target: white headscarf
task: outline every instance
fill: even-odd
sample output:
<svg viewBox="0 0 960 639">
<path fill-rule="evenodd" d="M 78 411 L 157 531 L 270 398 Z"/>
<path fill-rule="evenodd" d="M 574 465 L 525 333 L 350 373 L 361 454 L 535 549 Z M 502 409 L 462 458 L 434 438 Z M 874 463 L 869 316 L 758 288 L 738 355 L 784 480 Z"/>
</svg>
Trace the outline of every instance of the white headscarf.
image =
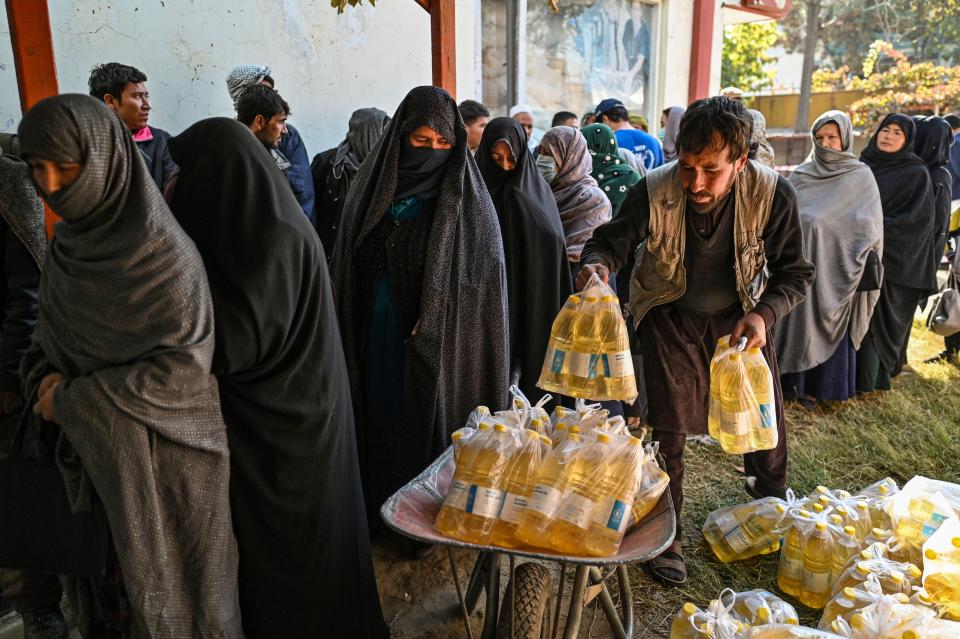
<svg viewBox="0 0 960 639">
<path fill-rule="evenodd" d="M 509 116 L 511 118 L 520 113 L 530 113 L 532 116 L 532 109 L 529 105 L 525 104 L 518 104 L 509 109 Z"/>
</svg>

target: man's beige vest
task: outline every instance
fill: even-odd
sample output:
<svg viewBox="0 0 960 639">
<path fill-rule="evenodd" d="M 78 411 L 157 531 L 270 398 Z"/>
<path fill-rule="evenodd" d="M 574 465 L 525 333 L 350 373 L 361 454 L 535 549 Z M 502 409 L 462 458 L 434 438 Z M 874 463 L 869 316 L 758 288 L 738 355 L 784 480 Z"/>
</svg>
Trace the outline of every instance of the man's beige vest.
<svg viewBox="0 0 960 639">
<path fill-rule="evenodd" d="M 685 293 L 687 275 L 684 265 L 686 238 L 685 210 L 686 196 L 678 175 L 678 163 L 674 161 L 649 173 L 646 177 L 649 200 L 649 236 L 636 248 L 636 262 L 631 279 L 629 309 L 637 325 L 652 307 L 673 302 Z M 767 284 L 766 259 L 762 237 L 769 218 L 778 178 L 776 171 L 749 160 L 743 171 L 737 175 L 734 186 L 734 239 L 737 291 L 745 312 L 752 310 Z"/>
</svg>

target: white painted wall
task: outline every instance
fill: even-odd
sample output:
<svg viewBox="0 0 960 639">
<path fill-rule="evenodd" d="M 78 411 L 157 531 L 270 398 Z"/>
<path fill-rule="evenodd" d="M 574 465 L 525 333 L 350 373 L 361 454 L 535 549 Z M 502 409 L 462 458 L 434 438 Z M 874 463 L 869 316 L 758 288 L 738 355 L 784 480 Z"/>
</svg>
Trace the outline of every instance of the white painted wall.
<svg viewBox="0 0 960 639">
<path fill-rule="evenodd" d="M 660 54 L 659 58 L 660 78 L 658 94 L 660 105 L 655 114 L 655 122 L 659 123 L 659 114 L 664 109 L 671 106 L 685 106 L 689 103 L 688 96 L 691 61 L 693 10 L 694 0 L 662 0 L 661 7 Z"/>
<path fill-rule="evenodd" d="M 375 106 L 392 114 L 406 93 L 414 86 L 431 83 L 430 16 L 413 0 L 381 0 L 374 9 L 367 4 L 347 10 L 339 17 L 326 0 L 57 0 L 48 0 L 61 92 L 85 92 L 90 68 L 99 62 L 116 61 L 136 66 L 146 74 L 154 108 L 150 122 L 175 134 L 205 116 L 234 115 L 223 77 L 237 63 L 269 64 L 278 90 L 292 107 L 291 120 L 305 140 L 310 155 L 337 144 L 346 132 L 349 115 L 355 108 Z M 476 95 L 475 42 L 476 0 L 457 0 L 457 53 L 459 100 Z M 12 130 L 21 117 L 5 11 L 0 11 L 0 130 Z"/>
</svg>

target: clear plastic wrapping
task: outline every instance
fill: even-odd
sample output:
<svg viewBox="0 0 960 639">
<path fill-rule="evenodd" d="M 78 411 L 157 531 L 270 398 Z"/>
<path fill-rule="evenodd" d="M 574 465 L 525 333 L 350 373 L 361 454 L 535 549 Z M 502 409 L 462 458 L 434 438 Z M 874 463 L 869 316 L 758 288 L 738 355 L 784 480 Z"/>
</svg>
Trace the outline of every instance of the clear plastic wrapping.
<svg viewBox="0 0 960 639">
<path fill-rule="evenodd" d="M 960 622 L 960 521 L 956 516 L 952 516 L 932 535 L 923 547 L 924 564 L 922 582 L 928 598 L 943 616 Z"/>
<path fill-rule="evenodd" d="M 776 448 L 778 437 L 772 375 L 760 349 L 751 349 L 743 353 L 735 347 L 729 347 L 730 334 L 719 339 L 710 369 L 710 395 L 708 425 L 710 435 L 719 441 L 724 451 L 731 454 L 741 454 Z"/>
<path fill-rule="evenodd" d="M 787 502 L 777 498 L 770 497 L 747 503 L 719 509 L 710 513 L 707 517 L 703 527 L 703 534 L 717 558 L 726 563 L 745 559 L 778 550 L 780 537 L 789 525 Z"/>
<path fill-rule="evenodd" d="M 554 321 L 546 355 L 538 386 L 549 391 L 577 398 L 597 400 L 621 400 L 632 404 L 638 396 L 626 323 L 617 297 L 611 288 L 594 275 L 580 294 L 570 296 Z"/>
</svg>

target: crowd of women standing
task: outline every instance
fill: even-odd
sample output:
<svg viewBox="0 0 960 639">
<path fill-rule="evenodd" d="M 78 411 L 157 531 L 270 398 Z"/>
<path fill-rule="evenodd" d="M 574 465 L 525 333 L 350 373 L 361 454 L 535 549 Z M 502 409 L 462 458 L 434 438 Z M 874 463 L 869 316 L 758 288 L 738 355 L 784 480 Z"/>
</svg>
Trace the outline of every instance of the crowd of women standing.
<svg viewBox="0 0 960 639">
<path fill-rule="evenodd" d="M 386 637 L 370 556 L 369 531 L 380 527 L 379 506 L 448 446 L 449 435 L 479 403 L 502 408 L 514 382 L 534 401 L 542 394 L 536 387 L 553 318 L 572 288 L 583 246 L 596 227 L 610 220 L 641 176 L 621 159 L 615 135 L 603 124 L 550 129 L 532 156 L 523 127 L 509 117 L 491 120 L 473 159 L 456 103 L 441 89 L 420 86 L 409 93 L 380 135 L 364 138 L 362 159 L 345 150 L 338 165 L 350 184 L 337 198 L 338 227 L 323 239 L 333 248 L 329 269 L 324 249 L 266 150 L 243 125 L 226 118 L 203 119 L 169 142 L 180 171 L 169 207 L 146 172 L 135 145 L 112 112 L 91 97 L 68 95 L 46 99 L 26 114 L 20 127 L 23 154 L 47 203 L 61 216 L 42 278 L 39 325 L 24 365 L 27 392 L 46 421 L 60 425 L 55 453 L 76 510 L 101 505 L 109 520 L 113 551 L 109 573 L 124 596 L 107 601 L 103 580 L 77 580 L 69 590 L 85 637 Z M 844 400 L 858 390 L 886 389 L 902 365 L 914 307 L 933 290 L 945 233 L 937 169 L 949 143 L 939 122 L 894 115 L 885 118 L 859 162 L 852 153 L 854 131 L 845 113 L 827 112 L 813 125 L 814 152 L 794 173 L 808 251 L 819 272 L 809 299 L 777 326 L 780 367 L 799 396 Z M 663 114 L 674 136 L 683 110 L 676 106 Z M 374 130 L 388 120 L 377 111 Z"/>
</svg>

